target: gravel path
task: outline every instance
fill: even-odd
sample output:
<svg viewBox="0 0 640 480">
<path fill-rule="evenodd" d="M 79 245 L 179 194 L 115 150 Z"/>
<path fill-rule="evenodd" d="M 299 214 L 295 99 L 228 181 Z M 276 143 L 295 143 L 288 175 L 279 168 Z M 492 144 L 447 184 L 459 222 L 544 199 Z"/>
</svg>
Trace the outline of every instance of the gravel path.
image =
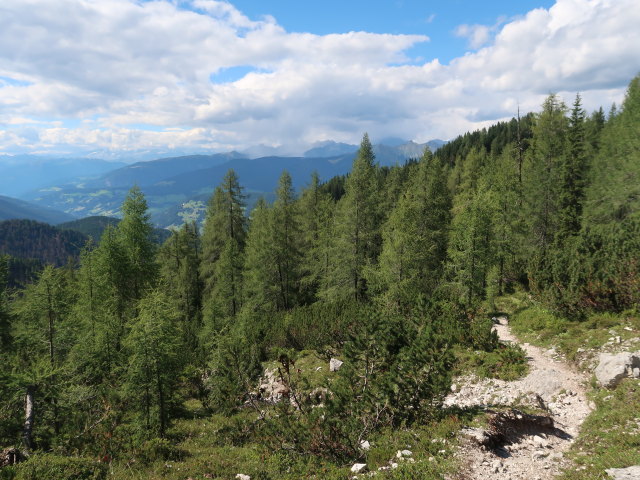
<svg viewBox="0 0 640 480">
<path fill-rule="evenodd" d="M 547 480 L 558 474 L 564 463 L 564 452 L 568 449 L 580 430 L 580 426 L 591 410 L 583 385 L 586 380 L 575 370 L 556 357 L 554 350 L 546 351 L 526 343 L 520 346 L 525 350 L 530 366 L 529 374 L 522 379 L 510 382 L 498 380 L 481 380 L 471 377 L 458 378 L 444 404 L 466 407 L 477 406 L 487 407 L 528 405 L 545 408 L 553 418 L 557 430 L 553 433 L 533 432 L 522 433 L 518 441 L 494 452 L 486 449 L 470 439 L 464 441 L 459 456 L 466 466 L 456 478 L 489 480 L 498 479 Z M 495 328 L 501 341 L 519 343 L 518 339 L 511 333 L 506 318 L 501 317 Z"/>
</svg>

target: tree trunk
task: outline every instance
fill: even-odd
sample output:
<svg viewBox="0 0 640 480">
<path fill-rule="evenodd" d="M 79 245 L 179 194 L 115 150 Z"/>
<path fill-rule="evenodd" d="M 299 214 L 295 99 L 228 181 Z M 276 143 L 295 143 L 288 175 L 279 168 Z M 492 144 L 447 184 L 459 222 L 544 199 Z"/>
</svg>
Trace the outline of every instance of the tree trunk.
<svg viewBox="0 0 640 480">
<path fill-rule="evenodd" d="M 33 449 L 33 440 L 32 436 L 35 414 L 34 408 L 35 386 L 31 385 L 27 387 L 25 395 L 25 420 L 23 430 L 23 442 L 26 450 L 29 452 Z"/>
</svg>

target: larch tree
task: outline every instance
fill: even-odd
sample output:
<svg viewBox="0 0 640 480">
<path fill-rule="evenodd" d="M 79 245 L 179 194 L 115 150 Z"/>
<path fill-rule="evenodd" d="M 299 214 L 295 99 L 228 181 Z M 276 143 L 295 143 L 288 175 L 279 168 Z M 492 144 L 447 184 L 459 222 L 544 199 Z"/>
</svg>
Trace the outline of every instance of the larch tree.
<svg viewBox="0 0 640 480">
<path fill-rule="evenodd" d="M 367 295 L 367 287 L 364 272 L 367 267 L 375 263 L 381 247 L 381 231 L 379 205 L 379 188 L 373 149 L 367 134 L 365 134 L 346 182 L 344 195 L 338 203 L 336 221 L 336 235 L 332 267 L 327 289 L 323 293 L 323 297 L 328 298 L 349 297 L 355 300 L 364 300 Z"/>
<path fill-rule="evenodd" d="M 237 176 L 233 170 L 229 170 L 220 185 L 216 188 L 208 206 L 202 240 L 202 250 L 201 275 L 204 285 L 203 308 L 206 322 L 224 323 L 224 319 L 236 316 L 242 305 L 243 291 L 242 272 L 244 264 L 244 253 L 247 233 L 244 198 Z"/>
</svg>

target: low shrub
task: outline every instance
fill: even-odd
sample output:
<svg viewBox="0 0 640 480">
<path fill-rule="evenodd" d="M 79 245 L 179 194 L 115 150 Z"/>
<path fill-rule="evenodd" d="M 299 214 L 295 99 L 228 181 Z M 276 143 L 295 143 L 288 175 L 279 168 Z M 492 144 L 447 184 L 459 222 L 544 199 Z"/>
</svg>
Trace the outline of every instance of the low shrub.
<svg viewBox="0 0 640 480">
<path fill-rule="evenodd" d="M 107 478 L 108 470 L 107 465 L 85 457 L 67 457 L 50 454 L 35 454 L 30 457 L 28 461 L 20 464 L 15 467 L 15 480 L 103 480 Z"/>
</svg>

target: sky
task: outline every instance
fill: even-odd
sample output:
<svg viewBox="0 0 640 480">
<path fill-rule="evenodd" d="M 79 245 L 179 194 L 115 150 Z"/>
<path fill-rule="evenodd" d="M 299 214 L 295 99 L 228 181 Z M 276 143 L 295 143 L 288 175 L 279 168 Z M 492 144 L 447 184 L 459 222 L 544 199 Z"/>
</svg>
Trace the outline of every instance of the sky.
<svg viewBox="0 0 640 480">
<path fill-rule="evenodd" d="M 144 154 L 214 152 L 245 149 L 254 145 L 280 146 L 293 155 L 322 140 L 358 143 L 365 131 L 375 140 L 394 136 L 421 143 L 433 139 L 447 139 L 513 117 L 518 112 L 538 111 L 548 93 L 557 93 L 570 105 L 578 92 L 587 111 L 622 102 L 627 84 L 640 72 L 640 6 L 639 0 L 531 0 L 480 2 L 473 0 L 430 1 L 426 0 L 331 0 L 302 2 L 290 0 L 1 0 L 0 5 L 0 155 L 24 153 L 130 159 Z"/>
</svg>

